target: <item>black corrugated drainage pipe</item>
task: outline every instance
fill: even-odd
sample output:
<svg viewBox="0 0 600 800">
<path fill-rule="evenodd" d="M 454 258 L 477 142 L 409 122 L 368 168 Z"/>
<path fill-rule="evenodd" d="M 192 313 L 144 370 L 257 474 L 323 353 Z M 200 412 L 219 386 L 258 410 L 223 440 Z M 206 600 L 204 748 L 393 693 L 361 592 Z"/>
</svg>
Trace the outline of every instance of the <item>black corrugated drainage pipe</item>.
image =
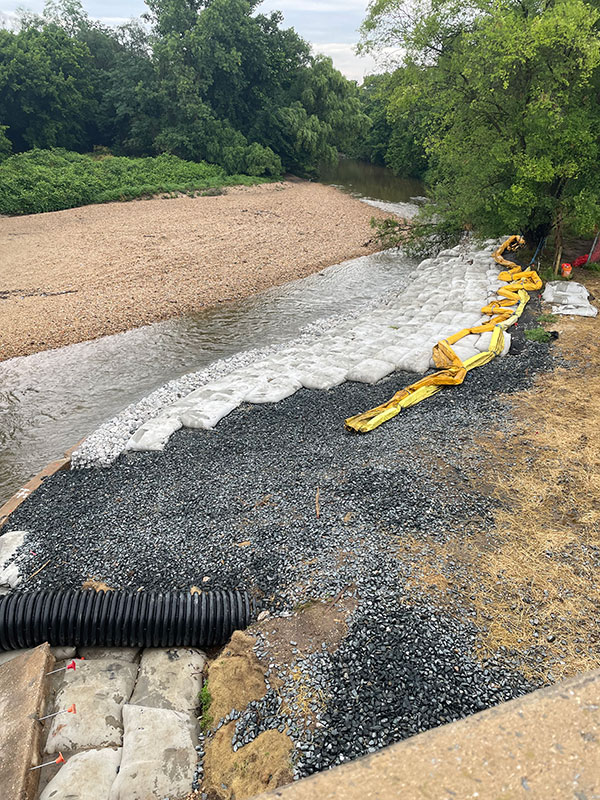
<svg viewBox="0 0 600 800">
<path fill-rule="evenodd" d="M 253 605 L 247 593 L 238 591 L 214 591 L 198 594 L 186 592 L 124 592 L 118 591 L 69 590 L 65 591 L 40 591 L 33 593 L 13 593 L 0 598 L 0 651 L 34 646 L 46 642 L 53 646 L 152 647 L 190 646 L 209 647 L 224 644 L 235 630 L 245 628 L 251 621 Z"/>
</svg>

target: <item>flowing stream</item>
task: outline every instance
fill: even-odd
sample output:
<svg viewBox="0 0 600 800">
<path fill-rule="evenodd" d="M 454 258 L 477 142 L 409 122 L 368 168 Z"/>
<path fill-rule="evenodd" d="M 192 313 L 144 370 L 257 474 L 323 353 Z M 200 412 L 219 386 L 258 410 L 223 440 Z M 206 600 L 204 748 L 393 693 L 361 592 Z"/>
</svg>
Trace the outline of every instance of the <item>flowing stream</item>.
<svg viewBox="0 0 600 800">
<path fill-rule="evenodd" d="M 150 325 L 123 333 L 19 358 L 0 363 L 0 504 L 6 500 L 36 472 L 122 409 L 172 379 L 243 350 L 279 343 L 294 338 L 305 325 L 320 318 L 352 310 L 394 288 L 406 284 L 411 265 L 396 254 L 380 253 L 335 265 L 304 279 L 273 288 L 240 301 L 220 305 L 196 314 Z M 413 196 L 424 193 L 419 181 L 404 181 L 383 168 L 343 159 L 337 169 L 328 170 L 321 179 L 369 200 L 380 200 L 401 211 Z"/>
</svg>

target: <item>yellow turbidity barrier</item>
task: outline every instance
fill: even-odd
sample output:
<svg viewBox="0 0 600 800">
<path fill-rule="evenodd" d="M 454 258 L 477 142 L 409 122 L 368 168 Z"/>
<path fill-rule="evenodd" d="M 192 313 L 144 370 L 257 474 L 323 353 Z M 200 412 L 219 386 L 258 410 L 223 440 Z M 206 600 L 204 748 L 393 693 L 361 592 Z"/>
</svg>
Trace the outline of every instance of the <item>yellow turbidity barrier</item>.
<svg viewBox="0 0 600 800">
<path fill-rule="evenodd" d="M 348 430 L 365 433 L 373 430 L 406 409 L 439 392 L 443 387 L 461 384 L 470 370 L 484 365 L 504 351 L 504 332 L 518 321 L 529 299 L 528 291 L 539 290 L 543 282 L 534 270 L 526 269 L 503 258 L 503 254 L 517 249 L 525 244 L 521 236 L 510 236 L 493 254 L 494 261 L 506 269 L 498 274 L 498 279 L 506 281 L 507 285 L 499 289 L 497 293 L 502 299 L 494 301 L 482 308 L 482 313 L 492 318 L 487 322 L 470 328 L 466 328 L 439 342 L 433 347 L 433 361 L 440 370 L 399 391 L 387 402 L 361 414 L 349 418 L 344 422 Z M 492 335 L 489 349 L 470 358 L 463 362 L 451 347 L 468 334 L 479 334 L 490 331 Z"/>
</svg>

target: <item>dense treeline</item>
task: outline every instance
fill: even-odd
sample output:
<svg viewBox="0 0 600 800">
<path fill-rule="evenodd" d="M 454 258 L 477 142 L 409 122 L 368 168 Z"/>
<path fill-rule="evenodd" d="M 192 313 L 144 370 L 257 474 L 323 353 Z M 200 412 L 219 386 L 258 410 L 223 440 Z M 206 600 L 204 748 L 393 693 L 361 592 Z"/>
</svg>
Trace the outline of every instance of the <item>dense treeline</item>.
<svg viewBox="0 0 600 800">
<path fill-rule="evenodd" d="M 217 164 L 224 173 L 266 178 L 280 175 L 286 170 L 303 175 L 315 174 L 320 163 L 334 160 L 340 152 L 387 166 L 402 176 L 425 177 L 432 200 L 412 230 L 433 230 L 443 237 L 456 237 L 467 228 L 487 236 L 519 230 L 532 244 L 554 231 L 559 258 L 563 228 L 585 236 L 600 222 L 600 182 L 597 175 L 600 152 L 600 0 L 435 0 L 371 0 L 362 29 L 362 50 L 399 53 L 395 70 L 369 77 L 360 88 L 337 72 L 329 59 L 311 54 L 309 45 L 291 29 L 282 29 L 280 13 L 259 14 L 257 0 L 148 0 L 144 19 L 112 29 L 88 18 L 78 0 L 49 1 L 42 16 L 22 14 L 19 31 L 0 30 L 0 159 L 13 178 L 26 162 L 13 165 L 7 155 L 35 148 L 63 148 L 85 154 L 100 146 L 121 157 L 169 155 L 191 162 Z M 137 186 L 168 185 L 174 166 L 150 164 L 146 181 L 141 163 L 136 168 Z M 98 196 L 115 195 L 119 187 L 103 183 Z M 48 187 L 48 204 L 61 195 Z M 180 163 L 179 174 L 187 176 L 190 166 Z M 44 158 L 37 154 L 30 163 L 40 166 Z M 87 164 L 86 176 L 97 175 Z"/>
<path fill-rule="evenodd" d="M 423 165 L 434 203 L 427 210 L 445 232 L 473 229 L 487 236 L 521 231 L 532 244 L 553 230 L 559 259 L 564 226 L 577 233 L 589 234 L 600 221 L 600 182 L 597 177 L 600 151 L 600 47 L 598 2 L 579 0 L 471 0 L 465 4 L 449 0 L 372 0 L 363 27 L 362 49 L 377 53 L 386 48 L 400 48 L 403 54 L 399 70 L 367 86 L 375 104 L 374 125 L 364 142 L 368 155 L 404 172 L 412 165 Z"/>
<path fill-rule="evenodd" d="M 309 45 L 291 29 L 281 29 L 281 14 L 256 14 L 256 0 L 149 0 L 145 19 L 112 29 L 88 18 L 79 0 L 48 2 L 42 16 L 22 14 L 19 31 L 0 30 L 0 160 L 10 152 L 58 147 L 85 153 L 100 145 L 119 155 L 144 156 L 168 153 L 190 161 L 207 161 L 221 166 L 229 173 L 243 173 L 253 176 L 279 175 L 285 170 L 310 175 L 320 162 L 336 159 L 369 125 L 356 84 L 345 79 L 328 58 L 311 55 Z"/>
</svg>

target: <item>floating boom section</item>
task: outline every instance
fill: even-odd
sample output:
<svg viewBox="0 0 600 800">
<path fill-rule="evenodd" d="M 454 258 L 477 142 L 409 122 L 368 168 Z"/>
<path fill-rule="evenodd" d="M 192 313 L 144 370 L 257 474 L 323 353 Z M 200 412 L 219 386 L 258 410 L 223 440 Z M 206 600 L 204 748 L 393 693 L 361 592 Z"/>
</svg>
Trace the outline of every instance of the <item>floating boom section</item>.
<svg viewBox="0 0 600 800">
<path fill-rule="evenodd" d="M 505 344 L 504 332 L 517 322 L 530 298 L 528 292 L 541 289 L 542 281 L 535 270 L 524 269 L 519 265 L 504 258 L 503 253 L 515 251 L 526 243 L 521 236 L 511 236 L 492 254 L 496 263 L 504 268 L 497 278 L 507 283 L 496 292 L 501 299 L 492 301 L 482 309 L 482 313 L 492 318 L 487 322 L 470 328 L 466 328 L 439 342 L 433 347 L 433 359 L 438 371 L 397 392 L 390 400 L 375 408 L 347 419 L 345 423 L 347 430 L 362 433 L 370 432 L 402 411 L 441 391 L 444 387 L 462 384 L 469 370 L 485 365 L 503 352 Z M 457 355 L 452 346 L 469 334 L 479 334 L 492 331 L 489 349 L 464 361 Z"/>
</svg>

